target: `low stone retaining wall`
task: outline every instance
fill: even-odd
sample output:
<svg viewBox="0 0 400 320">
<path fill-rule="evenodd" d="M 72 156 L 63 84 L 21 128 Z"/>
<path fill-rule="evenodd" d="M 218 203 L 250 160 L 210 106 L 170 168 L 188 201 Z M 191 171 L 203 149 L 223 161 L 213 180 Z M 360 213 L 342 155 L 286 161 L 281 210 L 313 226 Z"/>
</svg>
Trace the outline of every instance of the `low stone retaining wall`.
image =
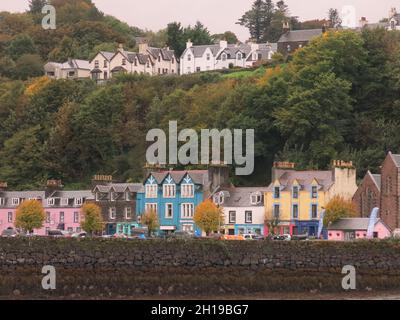
<svg viewBox="0 0 400 320">
<path fill-rule="evenodd" d="M 164 297 L 185 295 L 192 296 L 223 296 L 255 294 L 278 291 L 289 292 L 342 292 L 342 266 L 351 265 L 356 268 L 357 282 L 357 290 L 391 290 L 400 288 L 400 242 L 392 240 L 384 241 L 330 242 L 313 241 L 301 242 L 254 241 L 236 241 L 228 242 L 208 240 L 174 240 L 170 241 L 156 240 L 146 241 L 91 239 L 46 239 L 5 238 L 0 240 L 0 297 L 77 297 L 97 297 L 102 298 L 160 296 Z M 56 271 L 56 290 L 43 290 L 41 283 L 44 276 L 41 272 L 44 265 L 54 266 Z"/>
</svg>

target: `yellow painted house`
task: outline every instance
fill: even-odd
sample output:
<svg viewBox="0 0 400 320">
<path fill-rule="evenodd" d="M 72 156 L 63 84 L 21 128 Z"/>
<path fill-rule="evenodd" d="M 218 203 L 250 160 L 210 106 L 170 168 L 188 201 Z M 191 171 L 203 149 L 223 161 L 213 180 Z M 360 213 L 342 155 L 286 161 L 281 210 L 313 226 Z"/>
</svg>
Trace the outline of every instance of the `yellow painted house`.
<svg viewBox="0 0 400 320">
<path fill-rule="evenodd" d="M 267 227 L 266 234 L 270 233 L 268 228 L 274 227 L 279 234 L 307 234 L 312 236 L 317 234 L 320 215 L 321 210 L 334 196 L 339 195 L 350 201 L 357 189 L 356 180 L 356 170 L 351 162 L 337 161 L 333 161 L 332 170 L 318 171 L 313 170 L 307 171 L 299 171 L 295 170 L 295 164 L 288 162 L 275 162 L 272 171 L 272 181 L 264 195 L 264 201 L 266 216 Z"/>
</svg>

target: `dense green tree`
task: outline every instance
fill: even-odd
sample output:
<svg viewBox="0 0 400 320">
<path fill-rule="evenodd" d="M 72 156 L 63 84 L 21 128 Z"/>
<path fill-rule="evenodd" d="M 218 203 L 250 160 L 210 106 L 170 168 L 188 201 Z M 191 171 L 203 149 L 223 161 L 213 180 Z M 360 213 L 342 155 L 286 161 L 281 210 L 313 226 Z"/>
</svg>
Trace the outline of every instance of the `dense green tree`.
<svg viewBox="0 0 400 320">
<path fill-rule="evenodd" d="M 330 8 L 328 12 L 328 17 L 329 25 L 327 25 L 331 28 L 337 28 L 341 27 L 342 21 L 338 10 L 333 8 Z"/>
<path fill-rule="evenodd" d="M 43 7 L 47 4 L 47 0 L 30 0 L 29 3 L 29 12 L 35 14 L 41 14 L 42 10 Z"/>
<path fill-rule="evenodd" d="M 236 34 L 230 31 L 226 31 L 225 33 L 221 34 L 216 34 L 212 35 L 212 39 L 214 43 L 215 42 L 221 40 L 225 40 L 229 43 L 227 44 L 236 44 L 240 41 L 239 40 L 236 35 Z"/>
<path fill-rule="evenodd" d="M 37 53 L 37 49 L 32 39 L 29 35 L 25 34 L 19 34 L 11 41 L 6 50 L 8 54 L 12 59 L 16 60 L 20 57 L 25 54 L 35 54 Z"/>
<path fill-rule="evenodd" d="M 31 77 L 38 77 L 44 73 L 43 68 L 43 62 L 40 56 L 36 54 L 24 54 L 16 61 L 15 70 L 12 75 L 17 79 L 25 80 Z"/>
</svg>

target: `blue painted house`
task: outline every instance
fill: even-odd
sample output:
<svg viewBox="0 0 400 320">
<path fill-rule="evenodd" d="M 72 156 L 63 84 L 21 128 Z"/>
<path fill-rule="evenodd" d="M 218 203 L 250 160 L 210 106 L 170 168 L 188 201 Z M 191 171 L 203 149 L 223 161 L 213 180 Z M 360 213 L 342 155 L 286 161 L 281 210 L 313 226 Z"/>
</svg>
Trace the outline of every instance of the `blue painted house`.
<svg viewBox="0 0 400 320">
<path fill-rule="evenodd" d="M 194 224 L 193 219 L 196 207 L 208 197 L 212 183 L 210 178 L 213 174 L 208 170 L 175 171 L 167 170 L 169 171 L 150 172 L 144 182 L 143 189 L 137 193 L 137 201 L 136 212 L 139 217 L 147 211 L 152 210 L 157 212 L 159 220 L 159 234 L 163 235 L 177 231 L 185 231 L 189 232 L 200 233 L 199 228 Z"/>
</svg>

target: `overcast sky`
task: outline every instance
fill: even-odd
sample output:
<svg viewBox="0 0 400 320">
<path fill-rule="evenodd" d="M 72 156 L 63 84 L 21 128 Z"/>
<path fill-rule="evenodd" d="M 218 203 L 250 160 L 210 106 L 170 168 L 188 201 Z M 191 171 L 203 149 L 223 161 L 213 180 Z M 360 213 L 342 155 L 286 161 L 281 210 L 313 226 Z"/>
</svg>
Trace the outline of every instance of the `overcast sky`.
<svg viewBox="0 0 400 320">
<path fill-rule="evenodd" d="M 248 31 L 235 23 L 242 14 L 251 7 L 253 0 L 150 0 L 146 1 L 140 0 L 92 0 L 103 13 L 113 15 L 133 26 L 137 26 L 144 29 L 157 30 L 164 28 L 170 21 L 179 21 L 185 25 L 193 24 L 198 20 L 205 24 L 212 33 L 221 33 L 228 30 L 235 32 L 242 41 L 248 39 Z M 397 7 L 400 12 L 400 0 L 394 0 L 286 0 L 292 15 L 299 16 L 300 20 L 307 20 L 317 18 L 326 18 L 328 9 L 332 7 L 342 11 L 343 6 L 350 5 L 354 7 L 357 20 L 363 15 L 371 22 L 376 22 L 383 17 L 387 17 L 390 7 Z M 0 11 L 25 11 L 28 7 L 28 0 L 0 0 Z"/>
</svg>

